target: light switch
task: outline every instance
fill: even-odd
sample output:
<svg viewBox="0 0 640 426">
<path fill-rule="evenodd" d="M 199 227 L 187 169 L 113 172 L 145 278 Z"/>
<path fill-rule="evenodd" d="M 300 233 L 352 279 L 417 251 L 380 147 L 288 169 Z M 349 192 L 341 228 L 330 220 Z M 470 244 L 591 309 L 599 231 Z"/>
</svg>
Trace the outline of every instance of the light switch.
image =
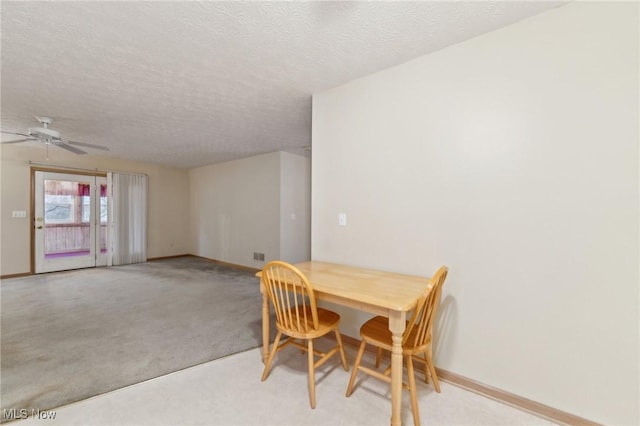
<svg viewBox="0 0 640 426">
<path fill-rule="evenodd" d="M 347 224 L 346 213 L 339 213 L 338 218 L 338 224 L 341 226 L 346 226 Z"/>
<path fill-rule="evenodd" d="M 27 216 L 26 211 L 12 211 L 12 218 L 26 218 Z"/>
</svg>

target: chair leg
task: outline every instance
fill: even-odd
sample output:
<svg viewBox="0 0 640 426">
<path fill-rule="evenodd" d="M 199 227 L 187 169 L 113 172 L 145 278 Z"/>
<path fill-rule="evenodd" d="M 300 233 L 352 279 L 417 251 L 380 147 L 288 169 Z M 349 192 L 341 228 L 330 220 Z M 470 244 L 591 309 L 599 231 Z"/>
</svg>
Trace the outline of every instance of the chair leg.
<svg viewBox="0 0 640 426">
<path fill-rule="evenodd" d="M 275 338 L 273 345 L 266 362 L 261 381 L 265 381 L 268 376 L 272 362 L 274 356 L 278 349 L 278 347 L 282 334 L 279 330 Z"/>
<path fill-rule="evenodd" d="M 337 327 L 335 330 L 336 339 L 338 344 L 343 366 L 345 371 L 348 371 L 349 368 L 344 349 L 340 333 Z"/>
<path fill-rule="evenodd" d="M 426 351 L 424 354 L 423 352 L 424 366 L 424 379 L 425 383 L 429 383 L 429 377 L 430 373 L 429 368 L 429 363 Z"/>
<path fill-rule="evenodd" d="M 437 376 L 430 353 L 426 352 L 425 355 L 427 360 L 427 364 L 432 378 L 433 383 L 437 393 L 441 393 L 441 388 L 440 390 L 439 382 Z"/>
<path fill-rule="evenodd" d="M 416 426 L 420 426 L 420 419 L 416 393 L 416 384 L 415 380 L 412 356 L 408 354 L 407 359 L 407 369 L 408 374 L 409 388 L 411 399 L 412 408 L 414 424 Z"/>
<path fill-rule="evenodd" d="M 379 368 L 381 360 L 382 354 L 382 348 L 378 346 L 377 351 L 375 365 L 376 368 Z"/>
<path fill-rule="evenodd" d="M 350 379 L 346 393 L 347 397 L 351 396 L 353 389 L 353 385 L 354 385 L 358 369 L 360 365 L 366 344 L 366 343 L 363 339 L 362 341 L 355 361 Z"/>
<path fill-rule="evenodd" d="M 308 363 L 309 385 L 309 395 L 311 408 L 314 409 L 316 405 L 315 384 L 315 362 L 313 348 L 313 340 L 308 338 Z"/>
</svg>

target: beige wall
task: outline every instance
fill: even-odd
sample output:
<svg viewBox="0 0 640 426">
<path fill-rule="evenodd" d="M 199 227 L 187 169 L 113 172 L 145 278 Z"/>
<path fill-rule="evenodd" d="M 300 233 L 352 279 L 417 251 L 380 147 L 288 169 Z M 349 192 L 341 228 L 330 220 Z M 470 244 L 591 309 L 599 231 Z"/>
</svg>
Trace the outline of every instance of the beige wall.
<svg viewBox="0 0 640 426">
<path fill-rule="evenodd" d="M 253 252 L 265 253 L 265 261 L 279 258 L 280 254 L 279 240 L 280 232 L 280 153 L 272 153 L 198 168 L 190 169 L 192 253 L 199 256 L 252 267 L 261 268 L 264 262 L 253 260 Z"/>
<path fill-rule="evenodd" d="M 313 107 L 312 214 L 312 258 L 429 276 L 443 263 L 451 268 L 444 291 L 436 338 L 436 364 L 447 370 L 604 424 L 639 424 L 639 289 L 638 10 L 638 3 L 576 2 L 314 96 Z M 356 336 L 364 315 L 342 309 L 344 333 Z M 347 213 L 347 227 L 337 226 L 338 212 Z"/>
<path fill-rule="evenodd" d="M 10 275 L 30 272 L 30 218 L 11 218 L 12 211 L 30 209 L 30 161 L 65 166 L 147 174 L 149 178 L 149 215 L 148 254 L 149 258 L 186 254 L 192 254 L 237 264 L 259 268 L 264 262 L 253 260 L 253 251 L 266 253 L 266 260 L 283 259 L 293 262 L 310 259 L 310 159 L 287 153 L 273 153 L 236 161 L 187 170 L 89 155 L 79 156 L 51 148 L 48 162 L 43 148 L 14 145 L 0 146 L 0 182 L 1 188 L 0 206 L 1 218 L 0 275 Z"/>
<path fill-rule="evenodd" d="M 270 260 L 282 259 L 293 262 L 309 259 L 310 254 L 310 221 L 309 217 L 310 187 L 310 160 L 297 155 L 281 152 L 276 152 L 233 161 L 206 166 L 190 170 L 192 254 L 245 266 L 260 268 Z M 266 254 L 264 262 L 252 259 L 254 251 Z"/>
<path fill-rule="evenodd" d="M 187 254 L 190 248 L 188 226 L 189 192 L 188 188 L 189 182 L 187 170 L 90 155 L 77 156 L 55 148 L 50 149 L 48 162 L 46 158 L 46 151 L 41 147 L 31 147 L 16 145 L 3 145 L 0 149 L 0 221 L 1 243 L 0 266 L 0 276 L 30 272 L 30 218 L 11 218 L 12 211 L 21 210 L 30 212 L 30 166 L 27 161 L 34 161 L 48 164 L 97 169 L 104 171 L 116 171 L 145 174 L 149 175 L 148 258 Z"/>
<path fill-rule="evenodd" d="M 289 262 L 294 263 L 310 260 L 311 256 L 311 175 L 310 158 L 289 153 L 281 152 L 281 170 L 280 189 L 281 193 L 280 220 L 280 258 Z"/>
</svg>

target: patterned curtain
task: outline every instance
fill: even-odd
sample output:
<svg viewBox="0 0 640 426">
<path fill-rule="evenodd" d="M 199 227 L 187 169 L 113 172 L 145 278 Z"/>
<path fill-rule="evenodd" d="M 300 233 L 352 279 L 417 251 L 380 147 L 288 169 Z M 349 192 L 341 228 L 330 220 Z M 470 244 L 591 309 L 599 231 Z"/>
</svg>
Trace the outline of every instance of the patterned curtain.
<svg viewBox="0 0 640 426">
<path fill-rule="evenodd" d="M 112 253 L 110 265 L 118 265 L 146 262 L 147 258 L 147 196 L 148 176 L 122 173 L 109 173 L 108 178 L 112 196 L 112 212 L 110 216 L 112 225 Z"/>
</svg>

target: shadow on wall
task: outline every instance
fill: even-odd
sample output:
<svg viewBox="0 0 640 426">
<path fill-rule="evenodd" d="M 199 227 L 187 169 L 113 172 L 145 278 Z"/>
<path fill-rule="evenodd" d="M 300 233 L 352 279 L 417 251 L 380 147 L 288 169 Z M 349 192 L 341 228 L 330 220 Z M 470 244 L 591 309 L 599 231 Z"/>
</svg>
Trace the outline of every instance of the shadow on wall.
<svg viewBox="0 0 640 426">
<path fill-rule="evenodd" d="M 457 306 L 456 301 L 451 295 L 447 295 L 444 299 L 441 300 L 433 330 L 434 352 L 433 354 L 434 362 L 437 365 L 436 361 L 442 353 L 446 353 L 453 354 L 452 346 L 455 341 L 454 335 L 457 328 L 455 324 L 457 320 Z"/>
</svg>

